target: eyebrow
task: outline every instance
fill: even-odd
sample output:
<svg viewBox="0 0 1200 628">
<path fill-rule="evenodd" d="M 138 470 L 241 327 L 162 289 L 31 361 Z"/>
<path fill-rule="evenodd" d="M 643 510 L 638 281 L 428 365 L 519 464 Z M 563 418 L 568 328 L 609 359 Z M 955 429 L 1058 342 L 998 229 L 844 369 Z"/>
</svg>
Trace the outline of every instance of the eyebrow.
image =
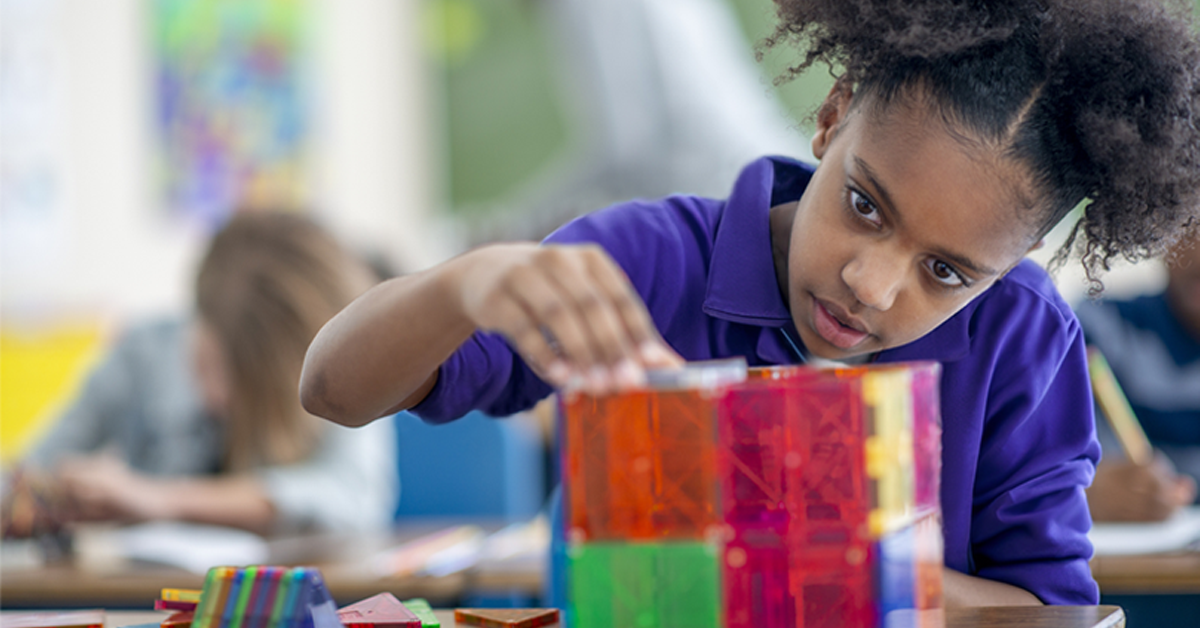
<svg viewBox="0 0 1200 628">
<path fill-rule="evenodd" d="M 877 193 L 883 203 L 890 212 L 897 223 L 901 223 L 901 216 L 886 187 L 882 184 L 872 168 L 860 157 L 855 155 L 853 159 L 857 167 Z M 999 274 L 999 271 L 977 263 L 966 256 L 938 247 L 932 251 L 937 255 L 946 259 L 978 276 L 984 277 Z"/>
</svg>

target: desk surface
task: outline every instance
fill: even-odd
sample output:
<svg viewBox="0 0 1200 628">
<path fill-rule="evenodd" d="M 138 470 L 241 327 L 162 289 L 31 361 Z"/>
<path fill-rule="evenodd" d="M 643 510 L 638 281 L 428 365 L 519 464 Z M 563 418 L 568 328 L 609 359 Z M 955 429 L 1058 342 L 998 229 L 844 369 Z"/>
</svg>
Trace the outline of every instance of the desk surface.
<svg viewBox="0 0 1200 628">
<path fill-rule="evenodd" d="M 1115 595 L 1134 594 L 1200 594 L 1200 552 L 1170 554 L 1118 556 L 1097 556 L 1091 560 L 1091 570 L 1103 594 Z"/>
<path fill-rule="evenodd" d="M 269 540 L 267 564 L 315 566 L 319 568 L 330 591 L 339 604 L 346 604 L 383 592 L 390 592 L 401 598 L 424 597 L 435 605 L 452 605 L 467 591 L 517 591 L 535 596 L 540 590 L 541 573 L 524 571 L 461 572 L 443 576 L 413 576 L 381 578 L 370 570 L 369 559 L 390 547 L 446 527 L 447 522 L 429 522 L 408 526 L 392 534 L 335 536 L 331 535 L 301 536 Z M 175 567 L 156 564 L 115 561 L 76 560 L 32 568 L 15 568 L 6 563 L 0 566 L 0 606 L 29 608 L 84 607 L 151 608 L 163 588 L 202 589 L 204 576 Z M 501 524 L 494 524 L 484 529 L 498 529 Z"/>
<path fill-rule="evenodd" d="M 349 603 L 386 590 L 402 598 L 423 597 L 435 604 L 453 604 L 466 591 L 489 592 L 514 591 L 535 597 L 540 592 L 541 574 L 535 571 L 468 571 L 441 577 L 419 576 L 379 579 L 366 568 L 367 559 L 378 551 L 446 526 L 446 522 L 431 522 L 408 527 L 394 534 L 347 537 L 313 536 L 271 540 L 269 562 L 275 564 L 310 564 L 320 568 L 332 593 L 339 603 Z M 40 607 L 83 606 L 149 608 L 163 587 L 202 588 L 203 576 L 160 565 L 86 565 L 67 563 L 29 570 L 14 569 L 6 562 L 0 566 L 0 606 Z M 1092 560 L 1091 569 L 1103 594 L 1200 594 L 1200 552 L 1138 556 L 1098 556 Z"/>
<path fill-rule="evenodd" d="M 1120 608 L 1113 606 L 1083 606 L 1079 607 L 992 607 L 965 609 L 950 609 L 946 611 L 946 628 L 1121 628 L 1125 626 L 1125 617 Z M 116 628 L 159 621 L 168 614 L 150 611 L 140 612 L 111 612 L 107 614 L 106 628 Z M 442 622 L 443 628 L 457 628 L 452 610 L 436 610 L 436 614 Z"/>
</svg>

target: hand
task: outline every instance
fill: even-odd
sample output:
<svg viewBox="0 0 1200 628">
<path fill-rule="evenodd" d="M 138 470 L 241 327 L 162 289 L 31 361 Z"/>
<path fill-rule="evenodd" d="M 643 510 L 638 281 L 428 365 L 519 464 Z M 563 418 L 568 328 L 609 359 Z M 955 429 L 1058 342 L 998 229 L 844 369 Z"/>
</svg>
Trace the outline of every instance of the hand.
<svg viewBox="0 0 1200 628">
<path fill-rule="evenodd" d="M 3 484 L 3 496 L 0 500 L 0 534 L 5 538 L 26 538 L 58 534 L 69 515 L 61 490 L 51 476 L 37 469 L 16 468 L 11 475 L 0 479 Z"/>
<path fill-rule="evenodd" d="M 122 461 L 110 455 L 72 458 L 64 461 L 58 467 L 56 477 L 60 489 L 70 507 L 72 518 L 84 521 L 114 521 L 137 522 L 170 518 L 168 505 L 171 498 L 158 482 L 131 469 Z"/>
<path fill-rule="evenodd" d="M 1160 521 L 1169 517 L 1178 509 L 1191 503 L 1196 495 L 1196 484 L 1190 477 L 1177 475 L 1169 460 L 1159 452 L 1151 463 L 1142 465 L 1122 460 L 1098 465 L 1092 486 L 1087 491 L 1089 508 L 1095 521 L 1125 522 L 1138 521 Z"/>
<path fill-rule="evenodd" d="M 620 268 L 604 250 L 594 245 L 544 246 L 524 243 L 491 245 L 469 253 L 459 275 L 459 292 L 465 314 L 478 328 L 503 333 L 537 374 L 555 386 L 581 386 L 596 394 L 644 383 L 644 369 L 681 365 L 682 359 L 661 339 L 643 303 Z"/>
</svg>

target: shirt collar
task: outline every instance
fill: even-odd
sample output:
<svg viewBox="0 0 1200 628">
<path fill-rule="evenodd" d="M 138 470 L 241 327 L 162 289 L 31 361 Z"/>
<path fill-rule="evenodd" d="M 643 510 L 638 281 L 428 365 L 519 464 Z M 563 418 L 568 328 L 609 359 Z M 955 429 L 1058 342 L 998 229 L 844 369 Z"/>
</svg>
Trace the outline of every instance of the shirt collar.
<svg viewBox="0 0 1200 628">
<path fill-rule="evenodd" d="M 769 231 L 769 211 L 772 206 L 799 200 L 814 172 L 813 166 L 785 157 L 763 157 L 746 166 L 737 179 L 727 201 L 716 232 L 703 311 L 710 316 L 739 323 L 774 328 L 785 327 L 795 334 L 790 312 L 780 291 L 775 271 Z M 884 362 L 919 360 L 955 361 L 968 354 L 970 347 L 970 320 L 979 302 L 986 295 L 981 295 L 937 328 L 914 342 L 881 352 L 876 360 Z M 783 362 L 792 362 L 774 337 L 778 331 L 760 338 L 759 353 Z"/>
<path fill-rule="evenodd" d="M 774 205 L 798 199 L 802 194 L 812 173 L 812 167 L 797 161 L 780 157 L 763 157 L 749 164 L 738 177 L 726 203 L 716 232 L 703 311 L 711 316 L 740 323 L 779 328 L 792 320 L 780 291 L 774 267 L 769 228 L 769 210 Z"/>
</svg>

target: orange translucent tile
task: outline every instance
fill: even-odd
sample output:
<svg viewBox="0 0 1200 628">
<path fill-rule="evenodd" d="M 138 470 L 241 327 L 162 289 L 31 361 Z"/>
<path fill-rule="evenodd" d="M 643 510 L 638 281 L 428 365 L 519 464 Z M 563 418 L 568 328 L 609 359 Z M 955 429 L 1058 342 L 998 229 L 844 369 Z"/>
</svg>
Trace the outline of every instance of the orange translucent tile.
<svg viewBox="0 0 1200 628">
<path fill-rule="evenodd" d="M 567 521 L 576 534 L 590 540 L 618 539 L 702 538 L 710 526 L 717 523 L 715 439 L 716 407 L 708 392 L 696 390 L 674 391 L 639 391 L 597 398 L 579 394 L 565 403 L 564 411 L 566 435 Z"/>
<path fill-rule="evenodd" d="M 535 628 L 557 624 L 559 620 L 559 612 L 556 608 L 495 609 L 460 608 L 455 610 L 455 619 L 456 623 L 495 628 Z"/>
</svg>

